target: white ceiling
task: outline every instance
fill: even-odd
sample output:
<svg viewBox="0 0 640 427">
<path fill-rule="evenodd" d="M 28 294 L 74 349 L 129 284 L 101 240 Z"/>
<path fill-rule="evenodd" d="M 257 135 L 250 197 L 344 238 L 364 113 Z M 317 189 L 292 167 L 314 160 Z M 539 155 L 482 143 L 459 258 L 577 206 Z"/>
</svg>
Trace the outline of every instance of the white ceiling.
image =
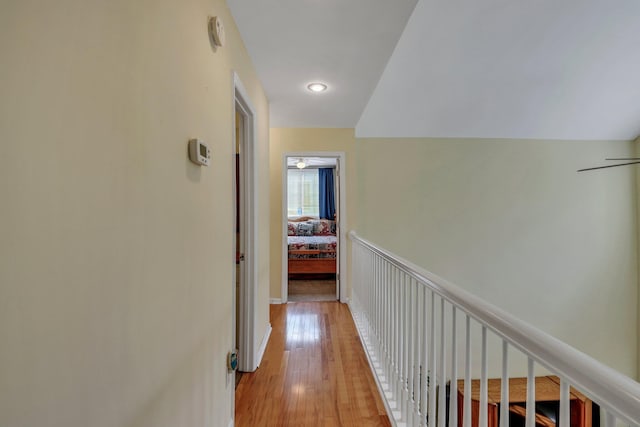
<svg viewBox="0 0 640 427">
<path fill-rule="evenodd" d="M 417 0 L 229 0 L 227 1 L 270 102 L 270 127 L 341 127 L 354 128 L 401 34 Z M 330 88 L 322 94 L 313 94 L 306 89 L 307 84 L 316 81 L 325 82 Z"/>
<path fill-rule="evenodd" d="M 526 1 L 494 0 L 420 0 L 356 128 L 357 136 L 404 136 L 532 138 L 549 139 L 634 139 L 640 132 L 640 0 L 546 0 Z"/>
<path fill-rule="evenodd" d="M 227 0 L 270 100 L 271 127 L 356 127 L 356 135 L 362 137 L 462 137 L 572 139 L 634 139 L 640 131 L 640 0 L 533 0 L 522 2 L 507 0 L 420 0 L 413 11 L 415 0 Z M 331 90 L 316 96 L 305 90 L 306 83 L 316 80 L 327 82 Z"/>
<path fill-rule="evenodd" d="M 324 157 L 287 157 L 287 163 L 288 167 L 296 167 L 297 163 L 302 159 L 305 164 L 309 167 L 319 167 L 336 166 L 336 158 Z"/>
</svg>

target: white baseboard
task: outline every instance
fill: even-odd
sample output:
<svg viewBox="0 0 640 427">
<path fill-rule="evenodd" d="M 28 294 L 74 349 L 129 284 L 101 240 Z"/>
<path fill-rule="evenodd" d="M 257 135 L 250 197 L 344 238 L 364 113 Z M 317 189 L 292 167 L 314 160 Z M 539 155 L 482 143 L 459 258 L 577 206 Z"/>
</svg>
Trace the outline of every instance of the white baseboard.
<svg viewBox="0 0 640 427">
<path fill-rule="evenodd" d="M 261 344 L 257 354 L 257 366 L 258 368 L 260 364 L 264 355 L 269 338 L 272 331 L 272 328 L 270 323 L 268 324 L 267 325 L 267 329 L 264 336 Z"/>
<path fill-rule="evenodd" d="M 228 427 L 234 427 L 234 419 L 231 419 L 228 425 Z"/>
<path fill-rule="evenodd" d="M 272 304 L 282 304 L 282 299 L 278 298 L 270 298 L 269 303 Z"/>
<path fill-rule="evenodd" d="M 372 351 L 372 346 L 370 346 L 368 341 L 363 336 L 360 323 L 356 317 L 354 312 L 354 308 L 350 301 L 347 303 L 365 354 L 378 389 L 379 393 L 384 405 L 390 422 L 393 427 L 398 427 L 405 426 L 405 423 L 400 422 L 400 412 L 393 410 L 398 407 L 399 402 L 389 399 L 390 395 L 386 392 L 388 385 L 382 380 L 384 377 L 382 370 L 374 363 Z"/>
</svg>

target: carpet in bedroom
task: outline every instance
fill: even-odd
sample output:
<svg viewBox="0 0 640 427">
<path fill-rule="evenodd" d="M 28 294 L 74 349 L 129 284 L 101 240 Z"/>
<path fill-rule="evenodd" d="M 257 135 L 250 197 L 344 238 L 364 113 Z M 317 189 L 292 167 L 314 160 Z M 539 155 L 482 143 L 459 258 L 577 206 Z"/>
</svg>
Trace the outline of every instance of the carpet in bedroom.
<svg viewBox="0 0 640 427">
<path fill-rule="evenodd" d="M 290 279 L 288 282 L 288 302 L 313 301 L 336 301 L 336 280 L 294 280 Z"/>
</svg>

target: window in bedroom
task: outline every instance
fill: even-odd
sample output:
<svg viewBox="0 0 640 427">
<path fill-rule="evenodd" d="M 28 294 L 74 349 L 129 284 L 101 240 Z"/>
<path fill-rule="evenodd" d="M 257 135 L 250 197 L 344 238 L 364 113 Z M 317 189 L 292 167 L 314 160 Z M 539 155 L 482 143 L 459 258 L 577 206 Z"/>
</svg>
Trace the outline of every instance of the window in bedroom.
<svg viewBox="0 0 640 427">
<path fill-rule="evenodd" d="M 319 216 L 319 190 L 318 169 L 288 169 L 288 216 Z"/>
</svg>

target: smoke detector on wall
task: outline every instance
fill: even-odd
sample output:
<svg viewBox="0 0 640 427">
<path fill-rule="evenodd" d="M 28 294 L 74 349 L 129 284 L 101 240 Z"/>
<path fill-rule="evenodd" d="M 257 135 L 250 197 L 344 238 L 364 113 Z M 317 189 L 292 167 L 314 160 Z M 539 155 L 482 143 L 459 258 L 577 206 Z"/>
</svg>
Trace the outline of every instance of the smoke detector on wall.
<svg viewBox="0 0 640 427">
<path fill-rule="evenodd" d="M 225 40 L 225 34 L 224 27 L 222 21 L 220 17 L 211 17 L 209 21 L 209 32 L 216 46 L 223 47 Z"/>
</svg>

